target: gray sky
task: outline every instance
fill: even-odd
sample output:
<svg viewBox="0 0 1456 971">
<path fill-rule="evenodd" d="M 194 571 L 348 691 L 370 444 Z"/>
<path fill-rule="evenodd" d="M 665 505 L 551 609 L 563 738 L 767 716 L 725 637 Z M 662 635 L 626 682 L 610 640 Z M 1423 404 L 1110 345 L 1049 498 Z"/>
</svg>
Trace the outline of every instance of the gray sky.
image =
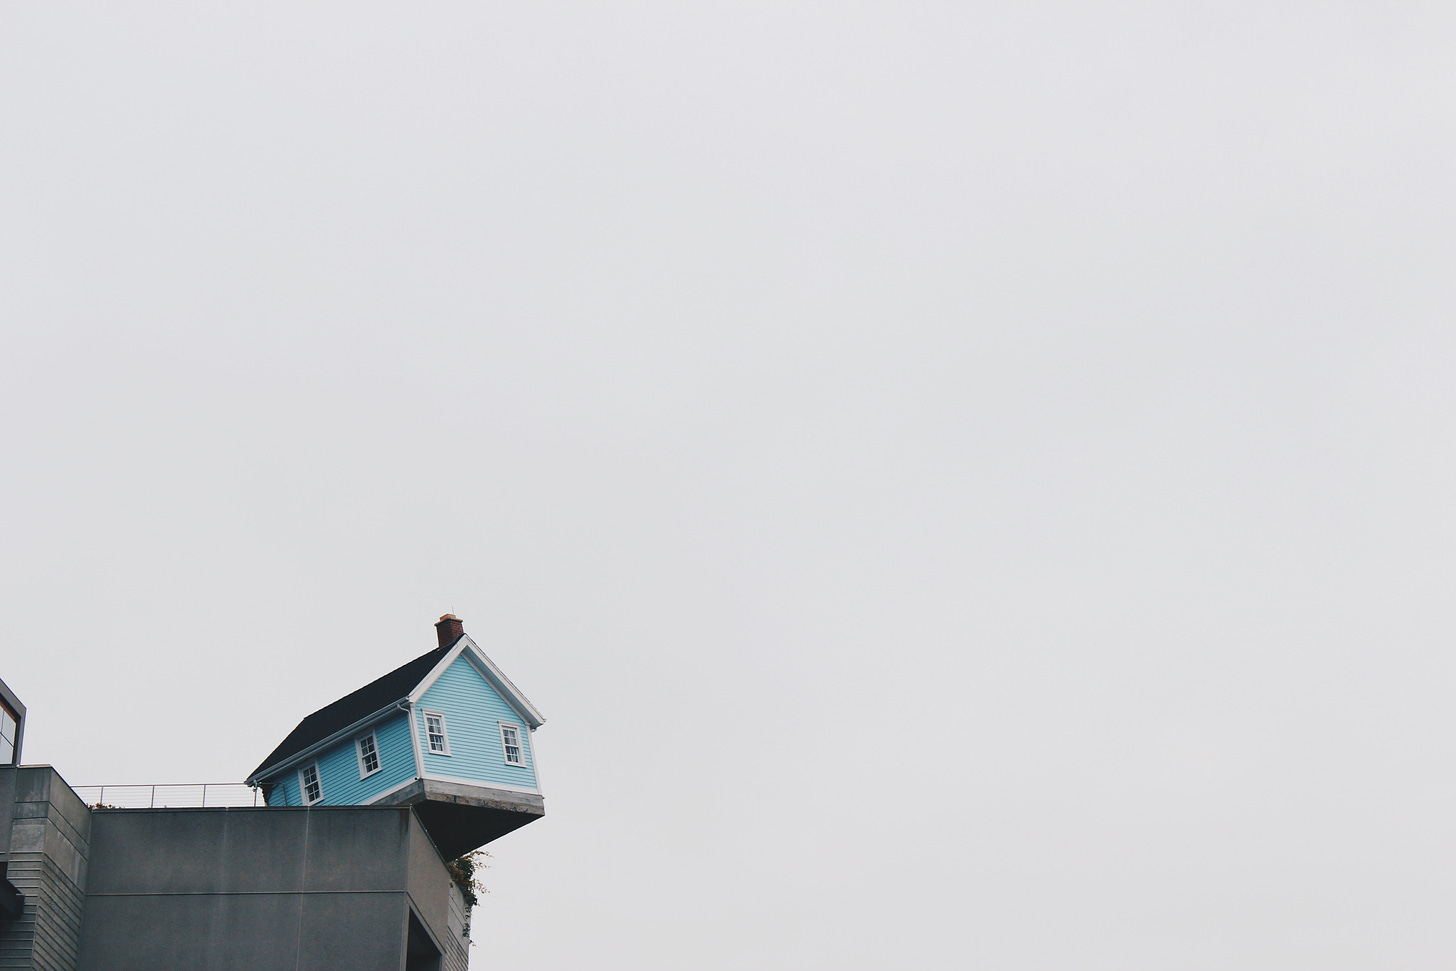
<svg viewBox="0 0 1456 971">
<path fill-rule="evenodd" d="M 1452 595 L 1456 525 L 1455 12 L 1450 4 L 1318 3 L 326 5 L 9 5 L 0 24 L 0 672 L 31 708 L 26 761 L 53 763 L 72 784 L 241 780 L 303 715 L 433 646 L 433 619 L 451 610 L 549 718 L 536 737 L 549 815 L 496 844 L 475 967 L 686 969 L 1446 969 L 1456 960 Z"/>
</svg>

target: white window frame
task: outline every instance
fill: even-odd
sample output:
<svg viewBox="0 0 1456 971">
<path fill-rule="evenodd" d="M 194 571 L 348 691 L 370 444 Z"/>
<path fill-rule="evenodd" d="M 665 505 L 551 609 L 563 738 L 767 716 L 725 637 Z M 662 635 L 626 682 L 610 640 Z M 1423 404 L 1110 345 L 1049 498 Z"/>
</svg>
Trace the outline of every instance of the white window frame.
<svg viewBox="0 0 1456 971">
<path fill-rule="evenodd" d="M 451 756 L 446 719 L 444 714 L 437 711 L 421 710 L 425 732 L 426 750 L 428 754 Z M 438 718 L 440 723 L 440 732 L 443 748 L 439 750 L 435 750 L 430 736 L 429 721 L 431 717 Z"/>
<path fill-rule="evenodd" d="M 380 756 L 378 742 L 376 733 L 371 732 L 356 739 L 356 754 L 361 780 L 382 771 L 382 760 Z M 366 769 L 365 754 L 362 747 L 366 741 L 370 743 L 376 764 L 374 770 Z"/>
<path fill-rule="evenodd" d="M 322 801 L 323 794 L 321 774 L 317 761 L 313 761 L 299 768 L 297 772 L 300 792 L 301 805 L 310 806 Z M 319 796 L 311 801 L 308 797 L 308 792 L 305 775 L 310 768 L 314 771 Z"/>
<path fill-rule="evenodd" d="M 515 723 L 498 722 L 500 732 L 503 755 L 506 766 L 526 767 L 523 733 L 521 726 Z M 516 741 L 515 746 L 520 757 L 518 761 L 511 761 L 509 753 L 509 748 L 506 738 L 506 729 L 511 729 L 515 733 Z"/>
</svg>

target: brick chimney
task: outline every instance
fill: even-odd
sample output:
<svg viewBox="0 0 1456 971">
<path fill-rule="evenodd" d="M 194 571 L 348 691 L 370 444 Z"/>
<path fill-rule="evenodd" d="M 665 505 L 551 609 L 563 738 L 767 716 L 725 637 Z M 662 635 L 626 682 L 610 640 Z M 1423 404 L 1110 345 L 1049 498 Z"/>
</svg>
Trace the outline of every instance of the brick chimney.
<svg viewBox="0 0 1456 971">
<path fill-rule="evenodd" d="M 444 614 L 436 624 L 437 635 L 440 648 L 452 647 L 464 634 L 463 621 L 459 618 L 452 614 Z"/>
</svg>

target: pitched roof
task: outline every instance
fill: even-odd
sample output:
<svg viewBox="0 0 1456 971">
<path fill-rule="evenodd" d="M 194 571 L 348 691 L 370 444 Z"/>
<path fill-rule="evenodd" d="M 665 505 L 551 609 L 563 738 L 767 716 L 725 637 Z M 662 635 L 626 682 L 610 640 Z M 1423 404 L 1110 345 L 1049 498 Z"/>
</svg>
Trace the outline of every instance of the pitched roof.
<svg viewBox="0 0 1456 971">
<path fill-rule="evenodd" d="M 430 651 L 307 716 L 249 776 L 250 781 L 263 770 L 279 763 L 357 722 L 407 697 L 454 646 L 453 644 Z"/>
</svg>

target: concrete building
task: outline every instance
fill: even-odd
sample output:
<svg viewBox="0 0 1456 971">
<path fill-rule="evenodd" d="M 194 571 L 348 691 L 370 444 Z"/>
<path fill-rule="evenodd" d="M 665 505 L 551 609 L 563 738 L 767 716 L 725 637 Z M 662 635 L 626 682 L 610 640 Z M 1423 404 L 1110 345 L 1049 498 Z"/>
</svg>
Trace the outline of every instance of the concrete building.
<svg viewBox="0 0 1456 971">
<path fill-rule="evenodd" d="M 14 886 L 25 896 L 20 916 L 0 923 L 0 967 L 48 971 L 320 971 L 339 968 L 399 971 L 464 971 L 468 964 L 467 909 L 443 859 L 410 807 L 90 809 L 50 766 L 0 767 L 0 844 Z"/>
<path fill-rule="evenodd" d="M 544 720 L 449 615 L 440 621 L 439 647 L 306 718 L 249 780 L 267 794 L 263 807 L 121 808 L 88 805 L 51 766 L 20 766 L 25 709 L 8 687 L 0 684 L 0 768 L 0 967 L 61 971 L 466 971 L 470 909 L 448 862 L 543 814 L 528 733 Z"/>
</svg>

